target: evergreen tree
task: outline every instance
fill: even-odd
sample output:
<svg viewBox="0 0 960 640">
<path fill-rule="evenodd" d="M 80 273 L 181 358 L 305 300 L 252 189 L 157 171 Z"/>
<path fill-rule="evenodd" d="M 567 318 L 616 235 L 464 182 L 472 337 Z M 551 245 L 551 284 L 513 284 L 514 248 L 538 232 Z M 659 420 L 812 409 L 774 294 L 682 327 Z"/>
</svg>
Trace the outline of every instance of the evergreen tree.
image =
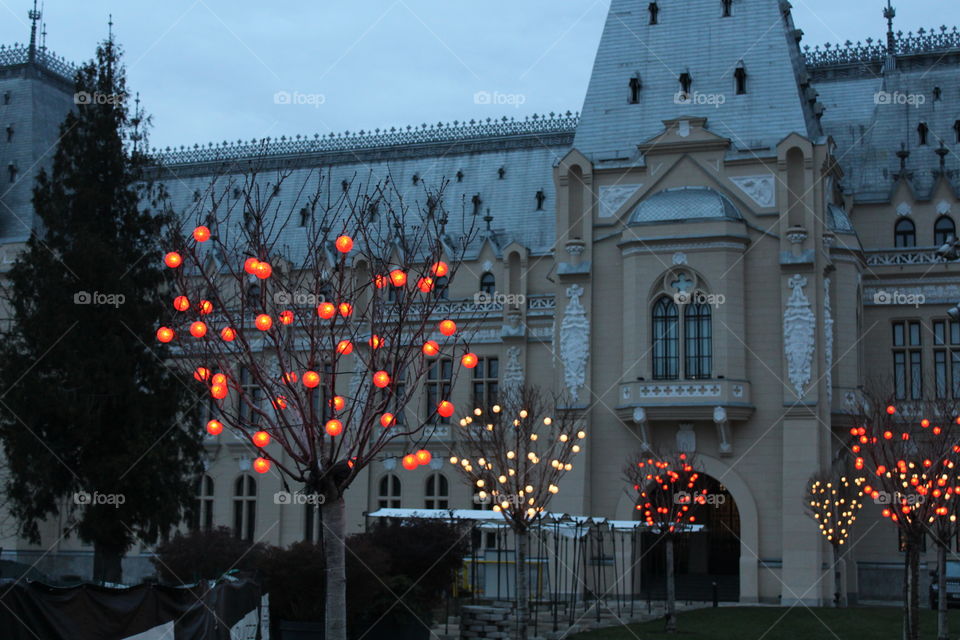
<svg viewBox="0 0 960 640">
<path fill-rule="evenodd" d="M 10 473 L 5 487 L 10 507 L 25 536 L 50 547 L 56 539 L 41 539 L 42 523 L 59 515 L 72 525 L 49 535 L 75 535 L 94 546 L 94 580 L 120 582 L 122 557 L 137 539 L 151 544 L 179 523 L 192 500 L 202 445 L 191 421 L 183 420 L 191 400 L 187 386 L 167 366 L 169 354 L 152 343 L 165 278 L 158 257 L 159 237 L 170 216 L 162 191 L 145 181 L 142 130 L 147 124 L 138 112 L 130 113 L 121 49 L 111 39 L 98 46 L 96 59 L 83 67 L 76 76 L 77 108 L 63 121 L 51 171 L 40 171 L 34 190 L 35 229 L 7 278 L 5 295 L 11 319 L 0 348 L 0 436 Z"/>
</svg>

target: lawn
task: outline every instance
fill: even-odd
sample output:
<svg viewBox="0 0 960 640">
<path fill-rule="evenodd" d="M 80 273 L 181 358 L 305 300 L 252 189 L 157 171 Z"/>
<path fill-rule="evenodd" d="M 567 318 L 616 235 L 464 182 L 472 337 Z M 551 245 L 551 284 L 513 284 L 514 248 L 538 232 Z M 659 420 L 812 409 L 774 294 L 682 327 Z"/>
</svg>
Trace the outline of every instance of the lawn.
<svg viewBox="0 0 960 640">
<path fill-rule="evenodd" d="M 899 640 L 901 636 L 902 610 L 898 607 L 833 609 L 834 608 L 723 607 L 702 609 L 679 614 L 677 634 L 664 634 L 662 619 L 625 628 L 612 628 L 571 636 L 571 640 L 665 640 L 795 640 Z M 922 610 L 921 638 L 936 638 L 936 611 Z M 960 633 L 960 611 L 950 611 L 950 624 L 952 635 Z"/>
</svg>

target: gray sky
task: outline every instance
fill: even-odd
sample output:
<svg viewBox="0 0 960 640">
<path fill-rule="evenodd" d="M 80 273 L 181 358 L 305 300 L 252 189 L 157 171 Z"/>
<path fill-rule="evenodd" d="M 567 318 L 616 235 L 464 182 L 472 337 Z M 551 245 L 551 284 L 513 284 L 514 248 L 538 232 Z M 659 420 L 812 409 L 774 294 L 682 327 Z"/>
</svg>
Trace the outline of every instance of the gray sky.
<svg viewBox="0 0 960 640">
<path fill-rule="evenodd" d="M 125 48 L 131 88 L 137 91 L 155 122 L 150 144 L 161 146 L 344 131 L 580 109 L 610 0 L 486 0 L 479 2 L 440 0 L 356 0 L 349 2 L 278 0 L 167 0 L 160 2 L 121 0 L 44 0 L 49 49 L 77 62 L 91 58 L 97 41 L 107 34 L 107 15 L 113 13 L 117 38 Z M 793 0 L 795 22 L 805 33 L 803 45 L 884 37 L 883 0 Z M 950 0 L 898 0 L 897 28 L 906 31 L 923 27 L 960 25 L 960 2 Z M 0 0 L 0 44 L 29 40 L 29 0 Z M 501 94 L 499 105 L 475 104 L 474 95 L 481 91 Z M 287 92 L 295 104 L 276 104 L 276 92 Z"/>
</svg>

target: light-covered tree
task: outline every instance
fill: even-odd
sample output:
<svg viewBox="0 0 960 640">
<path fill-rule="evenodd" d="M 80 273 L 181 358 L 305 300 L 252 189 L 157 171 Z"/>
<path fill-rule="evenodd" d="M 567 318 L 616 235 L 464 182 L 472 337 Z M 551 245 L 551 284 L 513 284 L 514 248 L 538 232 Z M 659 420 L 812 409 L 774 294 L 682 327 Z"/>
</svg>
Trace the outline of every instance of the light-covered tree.
<svg viewBox="0 0 960 640">
<path fill-rule="evenodd" d="M 820 472 L 813 475 L 808 482 L 808 493 L 805 500 L 807 510 L 817 523 L 821 533 L 831 545 L 834 581 L 834 605 L 839 608 L 843 602 L 841 562 L 842 550 L 849 540 L 852 527 L 863 505 L 861 485 L 865 482 L 862 477 L 848 477 L 840 468 L 826 472 Z"/>
</svg>

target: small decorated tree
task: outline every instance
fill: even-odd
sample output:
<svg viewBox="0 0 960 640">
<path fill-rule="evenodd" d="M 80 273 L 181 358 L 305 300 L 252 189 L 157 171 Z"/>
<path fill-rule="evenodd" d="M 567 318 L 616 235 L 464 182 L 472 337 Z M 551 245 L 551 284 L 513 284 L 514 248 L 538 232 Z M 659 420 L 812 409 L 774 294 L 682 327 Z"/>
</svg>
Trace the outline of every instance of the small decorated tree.
<svg viewBox="0 0 960 640">
<path fill-rule="evenodd" d="M 960 489 L 956 466 L 960 453 L 956 424 L 960 419 L 954 409 L 937 402 L 904 403 L 898 407 L 893 397 L 876 394 L 863 400 L 850 430 L 855 470 L 867 478 L 862 490 L 875 501 L 885 505 L 881 514 L 898 528 L 904 551 L 904 616 L 903 637 L 907 640 L 917 640 L 919 636 L 919 555 L 925 535 L 936 532 L 940 525 L 938 521 L 955 519 L 956 494 Z"/>
<path fill-rule="evenodd" d="M 564 405 L 555 397 L 549 397 L 532 386 L 505 393 L 501 403 L 488 408 L 476 407 L 471 414 L 461 418 L 457 432 L 457 446 L 460 455 L 453 455 L 449 460 L 474 489 L 479 499 L 492 503 L 494 511 L 499 512 L 515 536 L 516 548 L 516 586 L 518 638 L 524 640 L 528 637 L 529 609 L 529 578 L 527 566 L 530 529 L 542 519 L 553 496 L 559 493 L 561 477 L 573 469 L 572 459 L 582 448 L 587 432 L 578 426 L 578 415 L 560 408 Z"/>
<path fill-rule="evenodd" d="M 665 617 L 666 631 L 672 633 L 676 631 L 674 557 L 674 544 L 676 537 L 690 532 L 696 520 L 693 507 L 708 503 L 707 489 L 703 488 L 700 473 L 695 469 L 693 455 L 681 452 L 668 455 L 646 456 L 639 453 L 630 459 L 624 469 L 624 477 L 632 486 L 635 493 L 635 509 L 640 512 L 641 518 L 652 531 L 659 534 L 666 551 L 666 606 Z"/>
<path fill-rule="evenodd" d="M 471 217 L 462 215 L 455 234 L 446 231 L 450 216 L 443 204 L 443 188 L 424 190 L 417 206 L 408 206 L 390 180 L 330 185 L 319 175 L 299 175 L 286 171 L 266 172 L 256 163 L 240 177 L 215 178 L 205 193 L 196 192 L 194 206 L 172 238 L 164 260 L 175 276 L 168 304 L 169 322 L 157 330 L 157 340 L 175 345 L 180 364 L 191 372 L 211 409 L 206 430 L 215 436 L 227 428 L 259 453 L 251 465 L 257 473 L 276 473 L 301 485 L 321 503 L 326 571 L 325 637 L 330 640 L 346 639 L 345 496 L 359 473 L 394 442 L 408 448 L 402 464 L 409 470 L 430 461 L 431 453 L 422 447 L 426 425 L 454 413 L 454 405 L 445 394 L 425 409 L 417 382 L 425 377 L 438 356 L 457 357 L 468 353 L 464 323 L 444 314 L 446 291 L 474 234 Z"/>
<path fill-rule="evenodd" d="M 832 548 L 834 581 L 834 605 L 839 608 L 843 601 L 841 565 L 842 549 L 849 539 L 851 528 L 862 506 L 863 493 L 861 487 L 865 480 L 860 477 L 850 478 L 839 470 L 814 474 L 808 482 L 808 494 L 806 498 L 807 510 L 817 523 L 820 531 Z"/>
</svg>

